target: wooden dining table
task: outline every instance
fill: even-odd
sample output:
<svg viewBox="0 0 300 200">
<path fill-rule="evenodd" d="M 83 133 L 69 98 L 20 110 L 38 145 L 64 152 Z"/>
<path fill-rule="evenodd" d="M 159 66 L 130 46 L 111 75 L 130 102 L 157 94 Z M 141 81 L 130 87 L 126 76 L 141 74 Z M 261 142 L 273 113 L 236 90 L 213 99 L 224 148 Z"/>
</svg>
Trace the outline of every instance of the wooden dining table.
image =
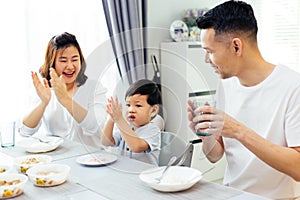
<svg viewBox="0 0 300 200">
<path fill-rule="evenodd" d="M 53 161 L 51 162 L 69 165 L 72 168 L 66 182 L 60 185 L 51 187 L 39 187 L 35 186 L 29 181 L 25 184 L 24 192 L 19 196 L 14 198 L 14 200 L 33 200 L 37 199 L 50 200 L 81 200 L 85 199 L 92 200 L 107 200 L 150 199 L 161 200 L 192 199 L 211 200 L 209 199 L 226 200 L 262 200 L 266 198 L 216 183 L 205 181 L 205 177 L 188 190 L 177 192 L 160 192 L 151 188 L 139 179 L 139 174 L 143 171 L 155 167 L 155 166 L 139 161 L 117 153 L 108 152 L 102 148 L 96 148 L 83 145 L 80 143 L 68 140 L 65 140 L 57 149 L 43 154 L 52 156 Z M 100 152 L 111 153 L 117 156 L 117 160 L 111 164 L 99 166 L 87 166 L 79 163 L 75 160 L 81 156 Z M 33 154 L 27 152 L 22 148 L 17 145 L 14 147 L 0 149 L 0 164 L 6 164 L 13 165 L 14 158 Z"/>
</svg>

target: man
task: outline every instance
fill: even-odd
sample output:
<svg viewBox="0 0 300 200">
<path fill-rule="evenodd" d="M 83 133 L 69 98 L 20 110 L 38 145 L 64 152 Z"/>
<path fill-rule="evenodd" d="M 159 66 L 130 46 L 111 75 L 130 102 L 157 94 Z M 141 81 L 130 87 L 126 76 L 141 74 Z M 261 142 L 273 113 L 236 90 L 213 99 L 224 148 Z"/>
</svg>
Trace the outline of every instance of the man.
<svg viewBox="0 0 300 200">
<path fill-rule="evenodd" d="M 223 181 L 224 184 L 273 199 L 287 199 L 300 197 L 300 158 L 300 75 L 282 65 L 275 65 L 265 61 L 259 50 L 257 42 L 257 23 L 251 6 L 241 1 L 227 1 L 210 10 L 203 16 L 199 17 L 197 24 L 201 31 L 201 38 L 202 46 L 206 53 L 205 61 L 210 64 L 222 79 L 216 93 L 217 110 L 210 106 L 200 107 L 194 110 L 193 102 L 189 101 L 188 107 L 190 126 L 193 130 L 204 132 L 213 133 L 213 136 L 200 136 L 203 140 L 203 151 L 211 162 L 217 162 L 225 153 L 228 164 Z"/>
</svg>

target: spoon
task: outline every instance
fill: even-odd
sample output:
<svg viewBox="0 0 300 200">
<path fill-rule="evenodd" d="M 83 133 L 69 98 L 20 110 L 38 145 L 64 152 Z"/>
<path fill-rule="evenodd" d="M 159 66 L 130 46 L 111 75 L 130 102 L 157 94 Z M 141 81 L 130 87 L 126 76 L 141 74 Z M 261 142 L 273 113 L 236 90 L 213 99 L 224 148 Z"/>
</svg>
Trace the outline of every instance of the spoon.
<svg viewBox="0 0 300 200">
<path fill-rule="evenodd" d="M 180 160 L 179 161 L 176 165 L 177 166 L 181 166 L 185 161 L 188 155 L 188 150 L 191 148 L 189 147 L 193 144 L 188 144 L 183 152 Z"/>
<path fill-rule="evenodd" d="M 167 165 L 160 176 L 154 179 L 157 181 L 159 182 L 157 183 L 160 183 L 165 174 L 165 173 L 170 166 L 176 161 L 177 157 L 176 156 L 172 156 L 174 157 L 171 157 Z"/>
<path fill-rule="evenodd" d="M 31 137 L 31 138 L 39 140 L 39 142 L 46 143 L 50 143 L 52 141 L 42 139 L 38 137 Z"/>
<path fill-rule="evenodd" d="M 209 172 L 216 167 L 214 166 L 212 166 L 212 167 L 208 169 L 201 173 L 201 175 L 194 177 L 190 180 L 189 181 L 189 182 L 193 181 L 193 180 L 203 176 L 205 176 L 203 175 Z"/>
</svg>

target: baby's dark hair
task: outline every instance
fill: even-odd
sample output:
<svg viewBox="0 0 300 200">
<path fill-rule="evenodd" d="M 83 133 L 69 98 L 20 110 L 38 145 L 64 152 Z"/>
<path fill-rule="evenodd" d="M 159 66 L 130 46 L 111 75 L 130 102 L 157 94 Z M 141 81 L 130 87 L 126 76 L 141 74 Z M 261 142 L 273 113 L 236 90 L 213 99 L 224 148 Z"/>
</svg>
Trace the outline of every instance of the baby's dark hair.
<svg viewBox="0 0 300 200">
<path fill-rule="evenodd" d="M 157 104 L 161 104 L 161 93 L 156 83 L 150 80 L 145 79 L 141 79 L 131 84 L 127 91 L 125 95 L 125 100 L 128 96 L 132 96 L 136 94 L 147 95 L 148 95 L 147 102 L 148 104 L 152 106 Z"/>
</svg>

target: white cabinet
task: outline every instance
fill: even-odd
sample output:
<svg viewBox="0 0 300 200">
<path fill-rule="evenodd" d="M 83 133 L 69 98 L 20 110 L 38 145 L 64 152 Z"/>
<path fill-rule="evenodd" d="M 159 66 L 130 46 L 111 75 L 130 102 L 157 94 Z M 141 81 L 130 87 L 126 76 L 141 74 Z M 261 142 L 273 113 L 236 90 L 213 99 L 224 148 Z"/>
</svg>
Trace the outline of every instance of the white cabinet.
<svg viewBox="0 0 300 200">
<path fill-rule="evenodd" d="M 204 62 L 205 53 L 200 44 L 196 42 L 169 42 L 167 43 L 161 43 L 161 80 L 163 100 L 163 105 L 164 117 L 166 121 L 166 125 L 165 127 L 167 131 L 171 131 L 176 133 L 186 140 L 190 139 L 193 134 L 188 130 L 187 111 L 187 106 L 188 94 L 191 92 L 196 92 L 212 90 L 216 89 L 219 78 L 210 65 Z"/>
<path fill-rule="evenodd" d="M 200 43 L 194 42 L 167 42 L 165 43 L 161 43 L 160 51 L 161 65 L 161 77 L 162 93 L 164 118 L 166 123 L 165 126 L 166 131 L 170 131 L 175 133 L 185 140 L 187 141 L 196 138 L 195 134 L 189 128 L 187 117 L 187 106 L 188 94 L 191 92 L 197 92 L 215 90 L 217 86 L 219 78 L 219 75 L 215 73 L 213 69 L 209 64 L 205 63 L 205 52 L 201 47 Z M 193 156 L 192 166 L 202 171 L 210 167 L 211 164 L 205 159 L 200 159 L 201 150 L 201 144 L 197 144 L 195 147 L 194 158 Z M 222 161 L 216 165 L 216 169 L 207 175 L 207 180 L 215 180 L 223 177 L 225 161 Z"/>
</svg>

